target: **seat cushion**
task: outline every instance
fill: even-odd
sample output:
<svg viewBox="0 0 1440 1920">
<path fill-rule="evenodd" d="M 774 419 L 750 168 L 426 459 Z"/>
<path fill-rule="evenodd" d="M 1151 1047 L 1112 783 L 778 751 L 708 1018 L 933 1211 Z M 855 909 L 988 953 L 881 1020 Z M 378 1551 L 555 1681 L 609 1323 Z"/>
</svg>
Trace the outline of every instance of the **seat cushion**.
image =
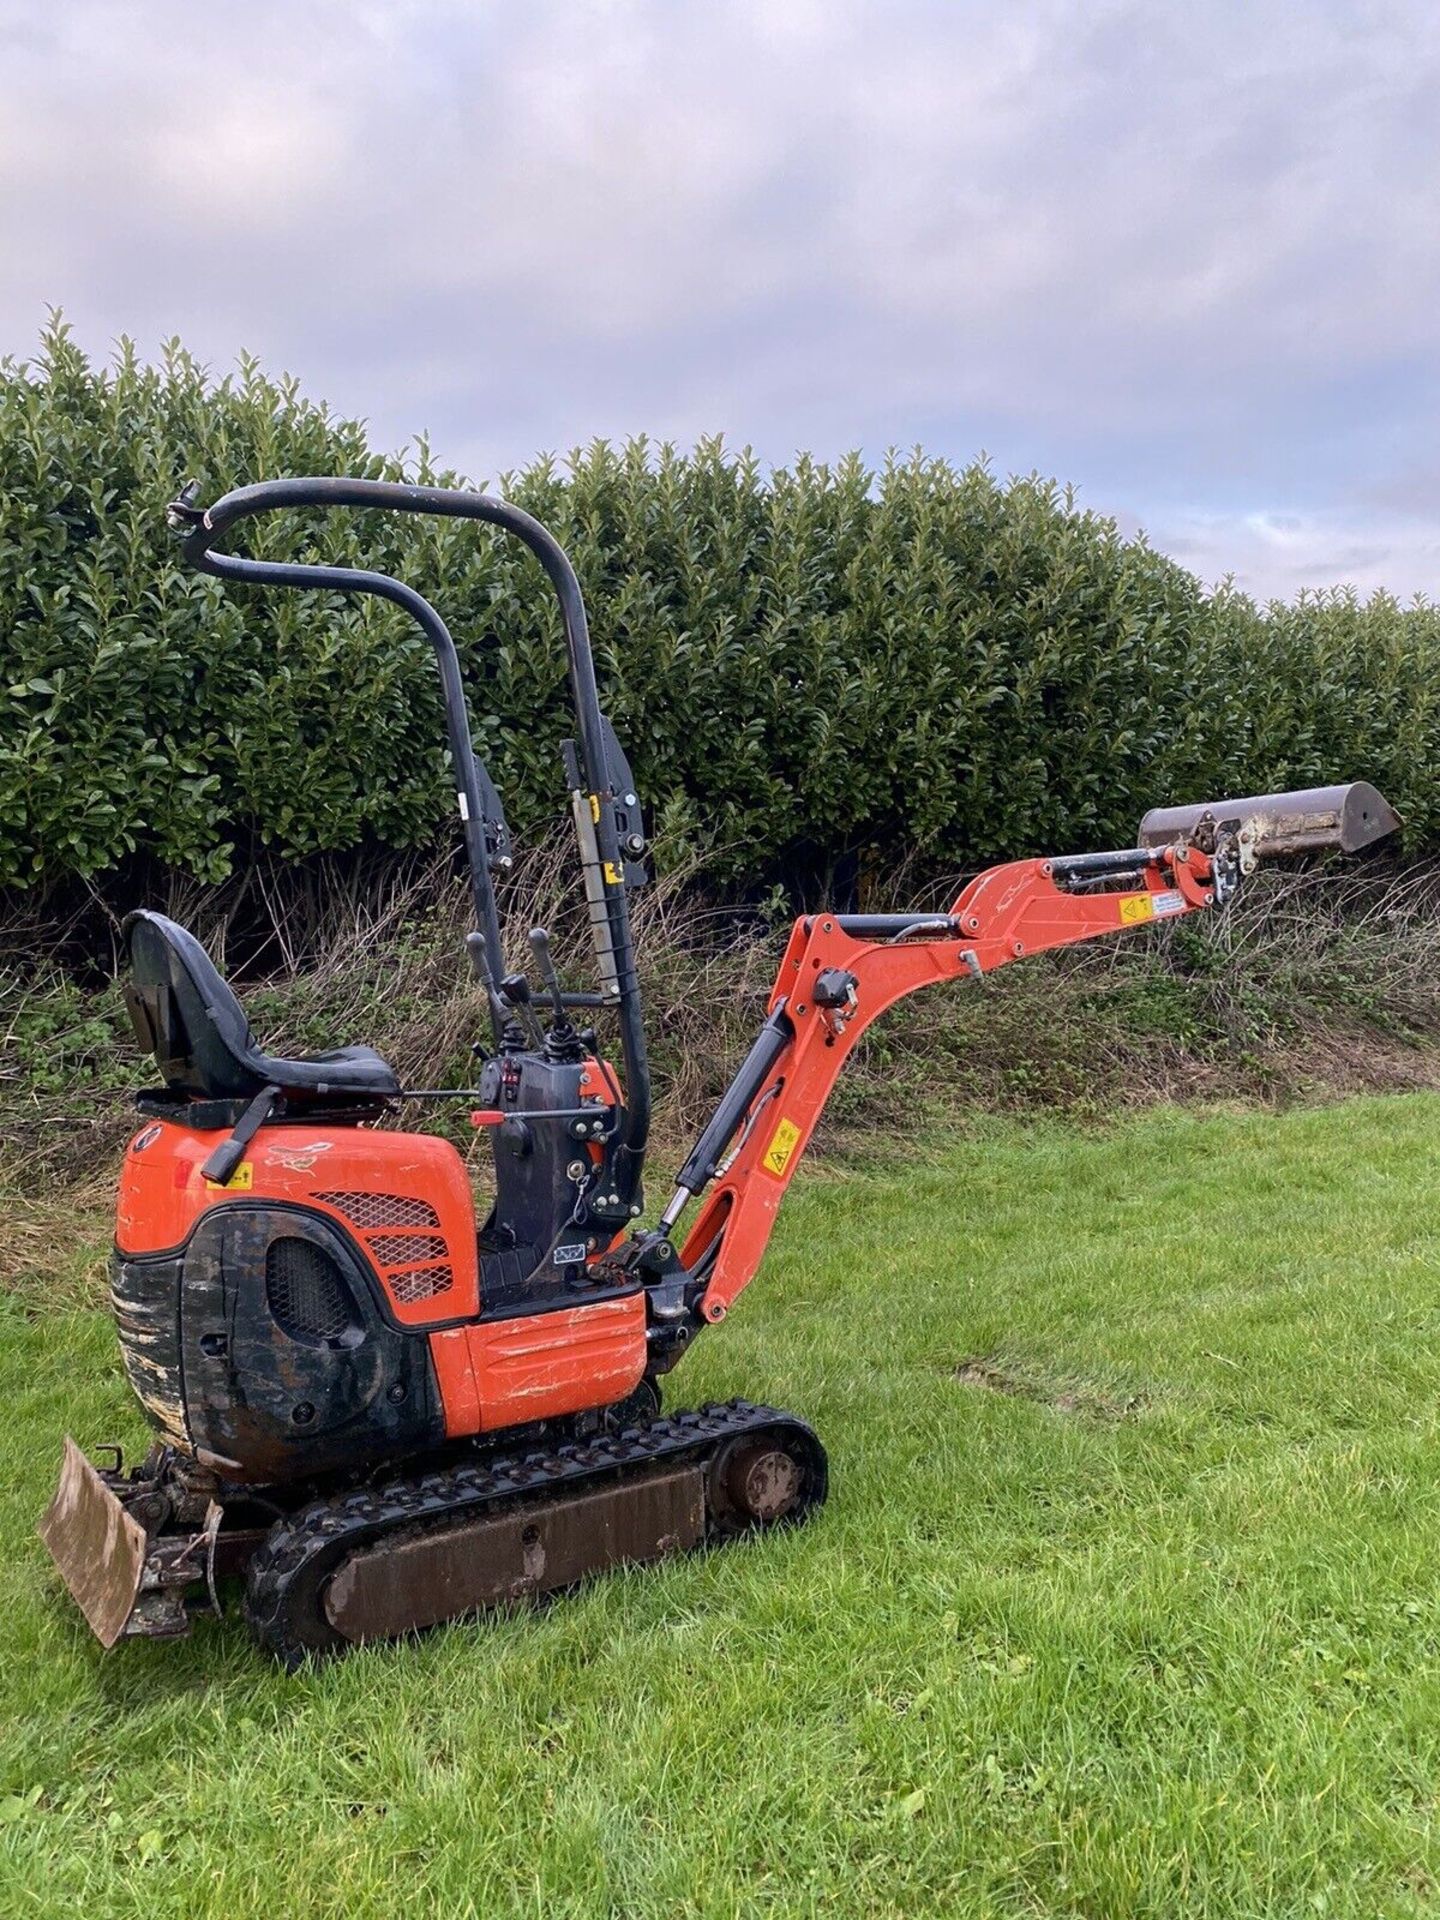
<svg viewBox="0 0 1440 1920">
<path fill-rule="evenodd" d="M 329 1099 L 350 1096 L 367 1102 L 399 1095 L 399 1082 L 391 1066 L 371 1047 L 355 1046 L 292 1059 L 266 1054 L 256 1044 L 240 1004 L 195 936 L 167 917 L 146 909 L 127 916 L 123 929 L 130 945 L 131 977 L 125 994 L 140 1043 L 154 1053 L 167 1089 L 206 1099 L 250 1099 L 268 1084 L 290 1095 Z"/>
<path fill-rule="evenodd" d="M 263 1068 L 268 1082 L 285 1090 L 311 1090 L 326 1094 L 342 1090 L 378 1097 L 395 1097 L 401 1090 L 393 1069 L 378 1052 L 368 1046 L 358 1045 L 290 1059 L 255 1053 L 253 1057 Z"/>
</svg>

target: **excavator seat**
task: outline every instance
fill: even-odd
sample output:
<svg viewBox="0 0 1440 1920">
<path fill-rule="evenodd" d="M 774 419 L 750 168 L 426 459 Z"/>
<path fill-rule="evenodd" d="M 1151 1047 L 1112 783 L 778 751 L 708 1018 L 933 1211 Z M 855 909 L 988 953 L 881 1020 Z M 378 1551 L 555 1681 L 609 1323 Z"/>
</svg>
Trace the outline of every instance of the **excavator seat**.
<svg viewBox="0 0 1440 1920">
<path fill-rule="evenodd" d="M 328 1109 L 353 1102 L 368 1105 L 398 1096 L 401 1088 L 393 1068 L 371 1048 L 359 1045 L 292 1059 L 269 1056 L 256 1045 L 243 1009 L 197 938 L 158 911 L 142 910 L 129 914 L 122 926 L 129 943 L 131 975 L 125 989 L 126 1002 L 140 1045 L 154 1055 L 169 1094 L 188 1099 L 249 1102 L 269 1087 L 279 1090 L 292 1108 L 323 1103 Z"/>
</svg>

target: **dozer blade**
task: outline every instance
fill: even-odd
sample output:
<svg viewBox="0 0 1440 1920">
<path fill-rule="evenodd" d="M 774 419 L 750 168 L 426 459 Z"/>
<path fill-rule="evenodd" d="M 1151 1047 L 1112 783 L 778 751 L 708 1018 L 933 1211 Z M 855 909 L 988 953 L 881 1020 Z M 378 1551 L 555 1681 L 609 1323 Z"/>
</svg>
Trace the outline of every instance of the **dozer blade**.
<svg viewBox="0 0 1440 1920">
<path fill-rule="evenodd" d="M 130 1516 L 71 1438 L 66 1436 L 59 1486 L 37 1529 L 66 1584 L 96 1636 L 108 1650 L 121 1637 L 139 1595 L 147 1551 L 147 1537 L 143 1528 Z"/>
<path fill-rule="evenodd" d="M 1193 835 L 1207 814 L 1217 824 L 1237 822 L 1254 855 L 1259 859 L 1280 858 L 1307 851 L 1331 848 L 1354 853 L 1397 831 L 1401 819 L 1372 784 L 1360 781 L 1347 784 L 1176 807 L 1150 809 L 1140 823 L 1138 843 L 1145 847 L 1161 846 Z"/>
</svg>

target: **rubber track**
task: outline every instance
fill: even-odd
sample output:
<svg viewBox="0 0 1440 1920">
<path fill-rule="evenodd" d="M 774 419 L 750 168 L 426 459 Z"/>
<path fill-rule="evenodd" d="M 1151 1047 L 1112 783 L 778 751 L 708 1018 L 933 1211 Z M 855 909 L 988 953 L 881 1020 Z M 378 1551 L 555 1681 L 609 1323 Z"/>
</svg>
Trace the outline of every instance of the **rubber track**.
<svg viewBox="0 0 1440 1920">
<path fill-rule="evenodd" d="M 824 1449 L 808 1423 L 776 1409 L 737 1400 L 662 1416 L 609 1435 L 517 1456 L 499 1456 L 316 1501 L 275 1524 L 251 1559 L 247 1572 L 245 1614 L 258 1639 L 288 1667 L 297 1667 L 313 1649 L 294 1637 L 289 1612 L 294 1586 L 318 1554 L 329 1558 L 338 1543 L 357 1549 L 388 1533 L 435 1521 L 456 1519 L 516 1500 L 572 1490 L 587 1481 L 621 1474 L 625 1469 L 671 1463 L 711 1453 L 732 1439 L 777 1428 L 802 1443 L 808 1477 L 801 1505 L 786 1516 L 786 1523 L 796 1523 L 826 1498 L 827 1469 Z"/>
</svg>

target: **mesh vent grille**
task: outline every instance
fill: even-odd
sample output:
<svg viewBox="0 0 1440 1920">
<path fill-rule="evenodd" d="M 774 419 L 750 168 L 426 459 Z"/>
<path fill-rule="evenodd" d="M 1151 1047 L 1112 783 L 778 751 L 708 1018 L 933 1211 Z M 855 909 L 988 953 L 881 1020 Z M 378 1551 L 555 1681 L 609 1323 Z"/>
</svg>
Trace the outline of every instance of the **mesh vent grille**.
<svg viewBox="0 0 1440 1920">
<path fill-rule="evenodd" d="M 402 1195 L 342 1190 L 316 1193 L 313 1198 L 333 1208 L 366 1233 L 366 1247 L 377 1264 L 385 1270 L 385 1284 L 398 1305 L 411 1305 L 451 1291 L 455 1283 L 454 1270 L 444 1261 L 449 1250 L 443 1234 L 421 1231 L 440 1227 L 438 1212 L 427 1201 Z M 412 1269 L 401 1272 L 388 1271 L 398 1266 Z"/>
<path fill-rule="evenodd" d="M 390 1194 L 349 1191 L 316 1192 L 314 1199 L 340 1212 L 356 1226 L 365 1229 L 387 1227 L 431 1228 L 439 1226 L 439 1218 L 433 1207 L 419 1199 Z"/>
<path fill-rule="evenodd" d="M 447 1252 L 447 1243 L 442 1235 L 416 1232 L 408 1233 L 370 1234 L 367 1238 L 368 1245 L 377 1261 L 386 1266 L 412 1264 L 443 1257 Z"/>
<path fill-rule="evenodd" d="M 454 1284 L 453 1269 L 447 1265 L 434 1265 L 387 1275 L 388 1284 L 398 1302 L 409 1305 L 450 1291 Z"/>
<path fill-rule="evenodd" d="M 305 1240 L 284 1236 L 271 1241 L 266 1253 L 266 1290 L 270 1309 L 279 1325 L 293 1339 L 318 1344 L 335 1343 L 360 1327 L 351 1294 L 331 1257 Z"/>
</svg>

